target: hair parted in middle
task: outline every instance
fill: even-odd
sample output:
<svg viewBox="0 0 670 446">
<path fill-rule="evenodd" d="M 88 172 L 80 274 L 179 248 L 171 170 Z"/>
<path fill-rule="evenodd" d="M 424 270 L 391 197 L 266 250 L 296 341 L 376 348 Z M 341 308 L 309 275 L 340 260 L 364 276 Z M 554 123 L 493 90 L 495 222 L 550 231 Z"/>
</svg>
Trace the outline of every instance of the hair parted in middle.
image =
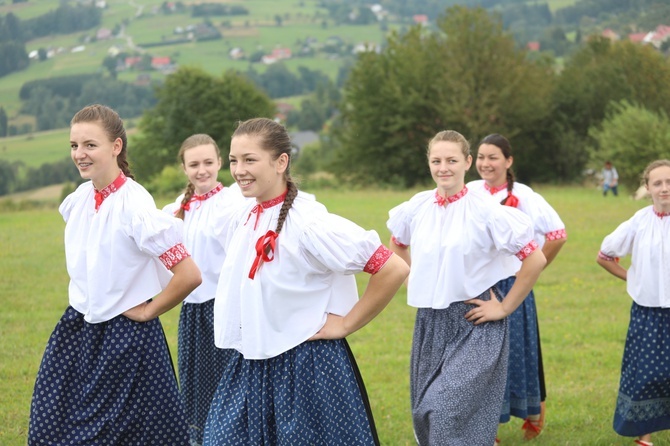
<svg viewBox="0 0 670 446">
<path fill-rule="evenodd" d="M 183 142 L 178 153 L 178 159 L 181 164 L 184 165 L 184 155 L 187 150 L 198 146 L 211 144 L 215 150 L 217 158 L 221 158 L 220 150 L 215 140 L 210 136 L 206 134 L 195 134 L 186 138 Z M 183 220 L 185 215 L 185 206 L 189 203 L 195 192 L 195 185 L 189 181 L 188 181 L 180 207 L 175 213 L 175 216 Z"/>
<path fill-rule="evenodd" d="M 494 133 L 483 138 L 478 145 L 478 148 L 484 144 L 494 145 L 500 149 L 505 159 L 510 159 L 512 156 L 512 151 L 511 144 L 508 139 L 501 135 L 496 133 Z M 514 173 L 511 166 L 506 171 L 507 191 L 511 194 L 515 178 Z M 503 203 L 508 199 L 504 198 Z"/>
<path fill-rule="evenodd" d="M 449 142 L 458 143 L 461 147 L 461 151 L 466 159 L 470 154 L 470 145 L 467 139 L 463 135 L 456 131 L 452 130 L 444 130 L 439 132 L 429 141 L 427 151 L 427 156 L 429 155 L 431 149 L 435 143 L 444 141 Z"/>
</svg>

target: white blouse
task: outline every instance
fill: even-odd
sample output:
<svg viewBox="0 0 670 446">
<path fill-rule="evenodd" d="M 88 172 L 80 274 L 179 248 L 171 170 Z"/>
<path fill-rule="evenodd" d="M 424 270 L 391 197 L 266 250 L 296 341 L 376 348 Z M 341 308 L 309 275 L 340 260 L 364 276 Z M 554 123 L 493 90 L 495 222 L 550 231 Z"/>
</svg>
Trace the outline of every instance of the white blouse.
<svg viewBox="0 0 670 446">
<path fill-rule="evenodd" d="M 66 223 L 64 238 L 67 270 L 70 277 L 69 290 L 69 303 L 76 310 L 84 315 L 84 319 L 90 323 L 104 322 L 153 297 L 163 289 L 172 277 L 171 268 L 189 255 L 182 243 L 183 233 L 181 220 L 171 217 L 157 209 L 151 195 L 139 184 L 121 174 L 114 183 L 97 194 L 91 181 L 82 184 L 64 200 L 59 209 Z"/>
<path fill-rule="evenodd" d="M 219 280 L 214 307 L 214 324 L 215 344 L 220 348 L 233 348 L 241 352 L 246 359 L 265 359 L 277 356 L 304 342 L 324 326 L 328 313 L 345 316 L 359 299 L 354 274 L 365 270 L 372 273 L 378 271 L 392 253 L 383 246 L 377 232 L 367 231 L 348 220 L 328 212 L 322 204 L 300 192 L 294 201 L 272 252 L 253 269 L 257 257 L 256 242 L 275 230 L 284 198 L 271 200 L 261 206 L 253 203 L 246 206 L 231 220 L 235 229 L 229 233 L 227 252 Z"/>
<path fill-rule="evenodd" d="M 202 195 L 194 194 L 184 213 L 184 245 L 201 271 L 202 283 L 184 301 L 185 303 L 198 304 L 206 302 L 214 298 L 219 277 L 226 254 L 225 241 L 227 237 L 226 232 L 230 227 L 229 220 L 237 207 L 242 206 L 246 199 L 241 193 L 238 186 L 225 187 L 220 183 L 211 191 Z M 163 210 L 170 215 L 174 216 L 181 206 L 183 198 L 183 193 L 174 202 L 165 206 Z"/>
<path fill-rule="evenodd" d="M 410 246 L 411 266 L 408 287 L 408 305 L 420 308 L 444 309 L 454 302 L 464 301 L 476 297 L 499 281 L 515 274 L 517 270 L 514 255 L 522 260 L 537 248 L 529 218 L 521 212 L 511 207 L 501 206 L 491 197 L 464 188 L 460 193 L 446 200 L 438 195 L 436 189 L 418 193 L 408 201 L 390 210 L 387 225 L 398 245 Z"/>
<path fill-rule="evenodd" d="M 615 258 L 631 254 L 631 264 L 627 273 L 627 292 L 637 304 L 647 307 L 670 308 L 670 216 L 660 216 L 655 213 L 651 205 L 638 211 L 627 221 L 622 223 L 609 235 L 604 238 L 601 246 L 599 256 L 608 260 L 615 260 Z"/>
</svg>

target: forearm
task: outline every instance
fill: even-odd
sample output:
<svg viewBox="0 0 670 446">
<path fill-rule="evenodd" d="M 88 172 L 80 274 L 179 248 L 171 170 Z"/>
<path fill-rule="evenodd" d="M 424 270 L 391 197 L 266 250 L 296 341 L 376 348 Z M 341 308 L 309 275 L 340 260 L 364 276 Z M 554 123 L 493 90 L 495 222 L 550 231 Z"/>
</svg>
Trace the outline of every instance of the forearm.
<svg viewBox="0 0 670 446">
<path fill-rule="evenodd" d="M 145 313 L 148 320 L 152 319 L 161 315 L 173 308 L 185 299 L 201 282 L 201 276 L 200 271 L 190 256 L 177 264 L 170 270 L 173 272 L 173 277 L 162 292 L 155 296 L 151 302 L 146 306 Z"/>
<path fill-rule="evenodd" d="M 409 267 L 403 259 L 397 255 L 392 255 L 387 261 L 385 265 L 375 274 L 371 276 L 365 291 L 359 300 L 344 318 L 343 323 L 346 333 L 350 334 L 360 329 L 368 323 L 384 309 L 393 297 L 409 273 Z"/>
<path fill-rule="evenodd" d="M 536 250 L 523 260 L 521 268 L 517 274 L 514 284 L 503 301 L 502 304 L 505 312 L 509 315 L 514 312 L 530 292 L 540 275 L 546 264 L 546 260 L 541 250 Z"/>
<path fill-rule="evenodd" d="M 627 280 L 627 270 L 621 266 L 618 262 L 611 260 L 605 259 L 599 256 L 597 258 L 597 263 L 608 272 L 616 277 L 625 281 Z"/>
</svg>

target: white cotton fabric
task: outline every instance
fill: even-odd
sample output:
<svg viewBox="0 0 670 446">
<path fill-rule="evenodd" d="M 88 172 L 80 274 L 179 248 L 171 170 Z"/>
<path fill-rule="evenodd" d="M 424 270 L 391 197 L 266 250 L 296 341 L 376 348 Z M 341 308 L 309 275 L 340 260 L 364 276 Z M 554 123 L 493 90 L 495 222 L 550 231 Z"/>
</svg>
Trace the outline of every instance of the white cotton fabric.
<svg viewBox="0 0 670 446">
<path fill-rule="evenodd" d="M 96 213 L 94 197 L 94 187 L 91 181 L 82 184 L 61 203 L 59 210 L 66 223 L 64 236 L 67 270 L 70 277 L 69 290 L 69 304 L 83 315 L 88 323 L 104 322 L 153 297 L 165 287 L 172 276 L 158 257 L 183 241 L 182 221 L 171 217 L 157 209 L 151 195 L 139 184 L 129 178 L 120 188 L 106 197 Z"/>
<path fill-rule="evenodd" d="M 232 348 L 241 352 L 246 359 L 265 359 L 277 356 L 304 342 L 324 326 L 328 313 L 345 316 L 359 299 L 354 274 L 362 271 L 382 242 L 375 231 L 367 231 L 348 220 L 327 212 L 326 207 L 300 192 L 295 199 L 276 243 L 274 258 L 271 262 L 262 263 L 253 280 L 248 276 L 256 255 L 255 246 L 258 239 L 270 230 L 275 231 L 282 203 L 263 210 L 254 231 L 256 214 L 249 214 L 256 203 L 245 206 L 233 219 L 226 256 L 219 280 L 214 307 L 214 322 L 215 342 L 218 348 Z"/>
<path fill-rule="evenodd" d="M 190 202 L 190 210 L 184 212 L 184 245 L 201 272 L 202 282 L 183 302 L 188 303 L 199 304 L 214 299 L 221 269 L 226 255 L 225 240 L 227 236 L 226 232 L 230 227 L 230 218 L 238 207 L 243 206 L 245 201 L 249 200 L 242 195 L 238 186 L 235 184 L 230 187 L 226 187 L 205 200 Z M 180 207 L 184 196 L 182 193 L 175 202 L 164 206 L 163 211 L 173 216 Z"/>
<path fill-rule="evenodd" d="M 468 191 L 463 197 L 442 207 L 436 204 L 436 189 L 418 193 L 408 201 L 390 210 L 387 227 L 398 242 L 410 246 L 411 264 L 408 286 L 408 305 L 419 308 L 445 309 L 453 302 L 463 301 L 476 297 L 499 281 L 516 274 L 516 254 L 533 241 L 532 225 L 528 217 L 516 209 L 500 205 L 492 198 L 478 192 Z"/>
<path fill-rule="evenodd" d="M 647 307 L 670 308 L 670 217 L 660 217 L 655 214 L 651 205 L 636 212 L 633 217 L 619 225 L 613 232 L 604 238 L 600 250 L 604 254 L 611 257 L 622 257 L 631 254 L 631 263 L 627 273 L 627 292 L 637 304 Z"/>
</svg>

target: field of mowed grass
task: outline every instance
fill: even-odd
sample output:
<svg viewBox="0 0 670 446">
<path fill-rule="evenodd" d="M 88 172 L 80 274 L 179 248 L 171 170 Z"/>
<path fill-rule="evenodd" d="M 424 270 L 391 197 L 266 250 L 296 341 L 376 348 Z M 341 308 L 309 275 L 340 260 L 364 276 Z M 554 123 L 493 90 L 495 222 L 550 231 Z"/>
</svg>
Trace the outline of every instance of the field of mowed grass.
<svg viewBox="0 0 670 446">
<path fill-rule="evenodd" d="M 540 445 L 631 445 L 632 440 L 614 434 L 610 424 L 617 393 L 620 364 L 631 302 L 625 291 L 625 283 L 609 275 L 596 264 L 595 258 L 603 237 L 647 203 L 632 200 L 624 196 L 603 198 L 597 188 L 537 186 L 537 190 L 557 209 L 567 226 L 568 242 L 554 263 L 544 272 L 535 288 L 541 328 L 548 394 L 546 431 L 533 443 Z M 10 446 L 25 445 L 32 388 L 43 351 L 51 331 L 67 305 L 67 283 L 62 242 L 64 224 L 55 207 L 38 210 L 0 213 L 0 272 L 0 299 L 3 308 L 0 318 L 0 444 Z M 409 409 L 408 368 L 414 310 L 407 305 L 404 287 L 381 315 L 349 339 L 365 380 L 382 445 L 401 446 L 414 444 Z M 388 209 L 411 197 L 414 191 L 360 190 L 311 190 L 329 209 L 366 227 L 376 229 L 385 243 L 390 235 L 385 227 Z M 514 419 L 500 429 L 503 445 L 522 445 L 521 420 Z M 176 361 L 177 324 L 179 312 L 177 307 L 161 317 Z M 659 433 L 653 437 L 656 444 L 670 443 L 670 433 Z M 362 289 L 368 275 L 360 274 L 357 280 Z M 161 205 L 171 201 L 171 196 L 156 201 Z"/>
</svg>

